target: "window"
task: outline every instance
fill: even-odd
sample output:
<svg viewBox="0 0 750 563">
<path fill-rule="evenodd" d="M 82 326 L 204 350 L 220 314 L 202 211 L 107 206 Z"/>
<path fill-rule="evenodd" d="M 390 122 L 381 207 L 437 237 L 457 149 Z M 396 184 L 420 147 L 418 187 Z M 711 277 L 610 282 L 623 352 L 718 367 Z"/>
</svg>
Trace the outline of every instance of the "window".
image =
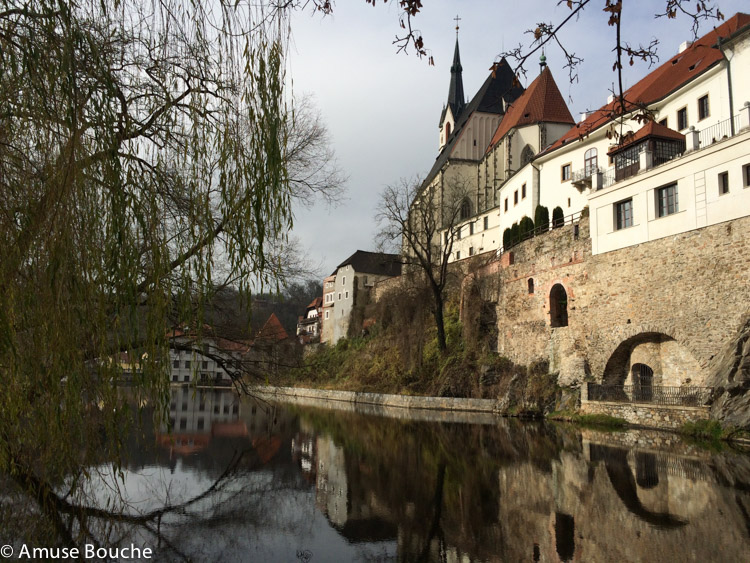
<svg viewBox="0 0 750 563">
<path fill-rule="evenodd" d="M 534 294 L 534 282 L 533 278 L 529 278 L 527 283 L 528 285 L 528 294 Z"/>
<path fill-rule="evenodd" d="M 460 253 L 460 251 L 456 251 L 456 260 L 460 260 L 461 256 Z"/>
<path fill-rule="evenodd" d="M 473 235 L 474 233 L 474 223 L 472 222 L 470 223 L 469 224 L 469 235 Z"/>
<path fill-rule="evenodd" d="M 326 320 L 329 319 L 329 311 L 326 311 L 325 314 L 325 318 Z"/>
<path fill-rule="evenodd" d="M 571 164 L 569 163 L 561 166 L 561 181 L 569 181 L 571 178 Z"/>
<path fill-rule="evenodd" d="M 571 206 L 571 198 L 567 198 L 567 207 L 570 208 Z"/>
<path fill-rule="evenodd" d="M 488 230 L 488 218 L 486 215 L 483 220 L 483 230 Z M 748 171 L 746 174 L 746 176 L 747 178 L 749 174 L 750 176 L 750 165 L 746 166 L 746 167 Z"/>
<path fill-rule="evenodd" d="M 185 418 L 181 418 L 180 421 L 180 430 L 185 430 L 187 427 L 187 419 Z"/>
<path fill-rule="evenodd" d="M 709 103 L 708 94 L 698 99 L 698 114 L 699 120 L 706 119 L 709 115 Z"/>
<path fill-rule="evenodd" d="M 185 363 L 185 368 L 190 368 L 191 366 L 191 362 L 190 360 L 186 360 Z"/>
<path fill-rule="evenodd" d="M 474 248 L 472 247 L 470 247 L 469 252 L 469 256 L 473 256 L 474 254 Z"/>
<path fill-rule="evenodd" d="M 743 166 L 743 171 L 744 187 L 750 187 L 750 164 L 747 164 Z"/>
<path fill-rule="evenodd" d="M 508 210 L 508 198 L 505 198 L 504 205 L 504 211 L 507 212 Z"/>
<path fill-rule="evenodd" d="M 176 358 L 173 362 L 173 367 L 175 368 L 179 368 L 179 360 L 177 359 Z"/>
<path fill-rule="evenodd" d="M 368 282 L 368 276 L 364 275 L 366 276 L 363 276 L 363 285 L 366 286 Z"/>
<path fill-rule="evenodd" d="M 526 197 L 526 184 L 524 183 L 521 188 L 521 199 L 525 199 Z"/>
<path fill-rule="evenodd" d="M 346 285 L 346 276 L 343 276 L 342 279 L 342 285 Z"/>
<path fill-rule="evenodd" d="M 447 245 L 448 245 L 449 241 L 449 233 L 447 230 L 444 234 L 444 244 Z"/>
<path fill-rule="evenodd" d="M 658 124 L 663 126 L 668 127 L 668 120 L 669 119 L 665 118 L 658 122 Z"/>
<path fill-rule="evenodd" d="M 518 190 L 515 190 L 514 193 L 514 206 L 518 204 L 519 199 L 518 194 Z"/>
<path fill-rule="evenodd" d="M 188 382 L 190 381 L 190 377 L 189 375 L 185 375 L 183 379 L 184 382 Z"/>
<path fill-rule="evenodd" d="M 588 177 L 597 172 L 598 160 L 598 153 L 596 148 L 592 148 L 587 150 L 584 156 L 585 177 Z"/>
<path fill-rule="evenodd" d="M 633 226 L 633 217 L 632 198 L 624 200 L 615 204 L 615 231 Z"/>
<path fill-rule="evenodd" d="M 341 298 L 341 292 L 338 292 L 338 299 L 340 302 Z"/>
<path fill-rule="evenodd" d="M 205 425 L 204 418 L 198 418 L 197 423 L 197 430 L 203 430 Z"/>
<path fill-rule="evenodd" d="M 687 108 L 685 107 L 677 110 L 677 122 L 678 130 L 685 130 L 688 126 L 687 112 Z"/>
<path fill-rule="evenodd" d="M 461 235 L 462 227 L 457 227 L 455 236 L 457 240 L 459 240 L 461 239 Z"/>
<path fill-rule="evenodd" d="M 531 146 L 527 144 L 522 151 L 521 156 L 521 166 L 524 166 L 533 160 L 534 156 L 534 151 Z"/>
<path fill-rule="evenodd" d="M 208 361 L 204 360 L 203 362 L 202 360 L 202 368 L 204 369 L 208 369 Z"/>
<path fill-rule="evenodd" d="M 464 199 L 461 205 L 460 212 L 460 219 L 463 220 L 469 218 L 471 214 L 470 204 L 468 199 Z"/>
<path fill-rule="evenodd" d="M 349 298 L 349 294 L 348 290 L 346 291 L 345 292 L 344 298 L 347 299 Z"/>
<path fill-rule="evenodd" d="M 678 212 L 677 183 L 659 188 L 655 190 L 656 198 L 657 217 L 664 217 Z"/>
<path fill-rule="evenodd" d="M 177 376 L 176 374 L 172 376 L 172 381 L 174 382 L 178 382 L 179 378 L 178 380 L 178 374 Z"/>
<path fill-rule="evenodd" d="M 729 179 L 728 172 L 723 172 L 718 175 L 719 195 L 723 195 L 729 193 Z"/>
</svg>

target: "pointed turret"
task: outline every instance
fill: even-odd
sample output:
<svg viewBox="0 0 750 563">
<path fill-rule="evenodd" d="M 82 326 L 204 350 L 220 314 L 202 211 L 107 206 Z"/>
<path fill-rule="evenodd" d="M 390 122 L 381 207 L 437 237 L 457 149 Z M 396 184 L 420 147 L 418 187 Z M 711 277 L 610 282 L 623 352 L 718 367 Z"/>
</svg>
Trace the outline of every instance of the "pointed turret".
<svg viewBox="0 0 750 563">
<path fill-rule="evenodd" d="M 461 112 L 465 106 L 465 101 L 462 77 L 462 68 L 460 60 L 460 56 L 458 38 L 456 40 L 453 62 L 451 69 L 451 77 L 448 96 L 448 104 L 453 114 L 454 119 L 458 119 Z"/>
</svg>

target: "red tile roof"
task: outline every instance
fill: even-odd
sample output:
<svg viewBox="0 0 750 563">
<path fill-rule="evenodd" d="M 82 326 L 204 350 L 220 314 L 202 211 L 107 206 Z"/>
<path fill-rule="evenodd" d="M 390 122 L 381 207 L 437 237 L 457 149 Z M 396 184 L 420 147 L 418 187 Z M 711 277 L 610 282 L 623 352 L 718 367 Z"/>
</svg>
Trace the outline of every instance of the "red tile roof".
<svg viewBox="0 0 750 563">
<path fill-rule="evenodd" d="M 270 341 L 280 341 L 288 338 L 288 335 L 278 318 L 273 312 L 256 336 L 256 341 Z"/>
<path fill-rule="evenodd" d="M 648 105 L 663 99 L 678 89 L 696 78 L 723 59 L 720 50 L 714 47 L 720 37 L 725 38 L 750 25 L 750 14 L 738 13 L 731 18 L 696 41 L 681 53 L 674 56 L 638 82 L 625 92 L 626 106 L 629 111 L 634 109 L 639 105 Z M 591 114 L 552 145 L 546 152 L 554 150 L 573 140 L 581 139 L 595 130 L 610 122 L 613 118 L 618 101 L 614 100 Z"/>
<path fill-rule="evenodd" d="M 510 105 L 499 125 L 487 150 L 488 152 L 513 128 L 543 122 L 575 124 L 575 122 L 555 82 L 549 67 L 545 67 L 542 73 L 533 81 L 522 95 Z"/>
<path fill-rule="evenodd" d="M 685 135 L 659 124 L 655 122 L 649 122 L 636 132 L 624 136 L 620 144 L 611 148 L 607 154 L 612 154 L 643 139 L 650 137 L 655 137 L 665 139 L 672 139 L 681 141 L 685 141 Z"/>
</svg>

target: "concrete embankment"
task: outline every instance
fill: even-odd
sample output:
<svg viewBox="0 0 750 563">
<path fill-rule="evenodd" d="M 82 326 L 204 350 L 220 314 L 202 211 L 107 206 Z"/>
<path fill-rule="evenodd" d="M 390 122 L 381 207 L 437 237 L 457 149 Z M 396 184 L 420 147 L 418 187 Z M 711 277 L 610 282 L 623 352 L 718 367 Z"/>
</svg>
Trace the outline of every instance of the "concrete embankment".
<svg viewBox="0 0 750 563">
<path fill-rule="evenodd" d="M 499 414 L 497 400 L 483 399 L 415 396 L 301 388 L 263 386 L 254 388 L 252 393 L 262 399 L 288 401 L 309 406 L 343 408 L 347 410 L 355 410 L 390 416 L 422 420 L 449 420 L 455 422 L 493 423 Z"/>
</svg>

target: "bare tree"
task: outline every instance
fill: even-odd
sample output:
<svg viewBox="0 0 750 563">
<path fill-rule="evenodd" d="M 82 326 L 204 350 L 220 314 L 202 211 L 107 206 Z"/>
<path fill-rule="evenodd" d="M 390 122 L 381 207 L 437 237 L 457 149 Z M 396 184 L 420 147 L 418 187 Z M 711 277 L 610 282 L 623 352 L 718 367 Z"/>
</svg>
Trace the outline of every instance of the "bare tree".
<svg viewBox="0 0 750 563">
<path fill-rule="evenodd" d="M 403 263 L 424 276 L 430 288 L 433 298 L 432 312 L 436 323 L 439 350 L 444 351 L 447 347 L 444 324 L 444 309 L 445 289 L 449 279 L 448 265 L 461 218 L 461 209 L 469 191 L 458 183 L 442 193 L 432 186 L 422 186 L 421 182 L 402 180 L 399 184 L 386 187 L 381 196 L 376 217 L 381 228 L 378 237 L 380 243 L 400 246 Z"/>
</svg>

